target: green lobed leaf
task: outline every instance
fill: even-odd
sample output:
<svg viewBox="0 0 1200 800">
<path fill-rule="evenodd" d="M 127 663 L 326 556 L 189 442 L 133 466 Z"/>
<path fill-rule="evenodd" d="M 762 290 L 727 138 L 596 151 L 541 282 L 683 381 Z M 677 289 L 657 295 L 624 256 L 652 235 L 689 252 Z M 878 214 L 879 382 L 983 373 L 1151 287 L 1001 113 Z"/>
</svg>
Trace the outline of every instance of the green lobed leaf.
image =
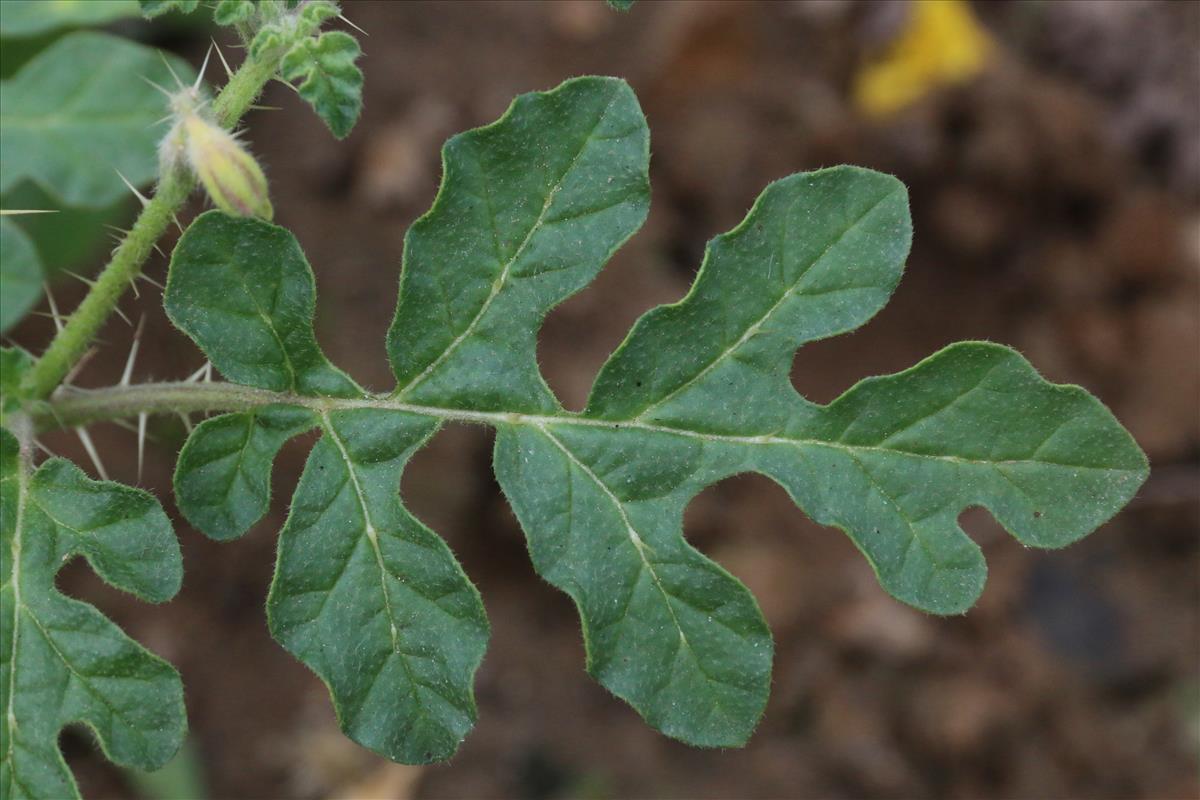
<svg viewBox="0 0 1200 800">
<path fill-rule="evenodd" d="M 633 6 L 636 0 L 607 0 L 608 5 L 613 9 L 620 12 L 628 12 Z"/>
<path fill-rule="evenodd" d="M 1149 472 L 1144 455 L 1103 404 L 1078 387 L 1052 385 L 1043 380 L 1026 360 L 1010 348 L 984 342 L 965 342 L 950 346 L 903 373 L 864 380 L 814 416 L 794 419 L 780 435 L 780 445 L 762 449 L 753 467 L 776 479 L 816 521 L 845 529 L 870 562 L 885 589 L 901 600 L 937 614 L 965 612 L 980 594 L 987 573 L 982 553 L 957 524 L 957 516 L 969 506 L 984 505 L 1023 545 L 1060 548 L 1091 532 L 1130 500 Z"/>
<path fill-rule="evenodd" d="M 339 16 L 340 12 L 337 3 L 332 0 L 309 0 L 299 7 L 299 17 L 301 21 L 308 30 L 314 31 L 327 21 Z M 297 3 L 291 3 L 292 7 L 296 7 Z"/>
<path fill-rule="evenodd" d="M 151 19 L 176 11 L 186 14 L 193 12 L 200 6 L 200 0 L 137 0 L 142 14 L 147 18 Z"/>
<path fill-rule="evenodd" d="M 297 90 L 301 97 L 309 103 L 338 139 L 346 138 L 358 119 L 362 108 L 363 73 L 354 63 L 362 51 L 353 36 L 341 31 L 332 31 L 298 41 L 286 54 L 281 64 L 281 72 L 287 80 L 298 83 Z"/>
<path fill-rule="evenodd" d="M 497 123 L 450 138 L 443 149 L 443 183 L 431 210 L 412 225 L 405 238 L 399 305 L 388 338 L 388 355 L 398 382 L 396 397 L 413 403 L 436 401 L 452 407 L 517 411 L 548 411 L 560 407 L 536 367 L 536 328 L 549 309 L 590 282 L 612 254 L 644 221 L 649 205 L 649 138 L 644 117 L 630 87 L 619 79 L 587 77 L 567 81 L 553 91 L 521 95 Z"/>
<path fill-rule="evenodd" d="M 684 301 L 655 309 L 644 315 L 598 375 L 585 414 L 605 419 L 631 419 L 703 430 L 756 434 L 779 431 L 796 406 L 810 406 L 788 389 L 792 355 L 801 344 L 855 329 L 882 308 L 899 282 L 912 237 L 905 188 L 897 179 L 861 168 L 840 167 L 790 176 L 767 187 L 738 228 L 711 241 L 695 284 Z M 740 402 L 743 397 L 755 397 L 754 403 Z"/>
<path fill-rule="evenodd" d="M 610 430 L 569 424 L 498 425 L 494 464 L 498 480 L 528 537 L 532 561 L 540 575 L 573 598 L 582 618 L 588 671 L 613 693 L 629 702 L 652 726 L 675 738 L 701 747 L 739 746 L 747 740 L 762 713 L 768 697 L 773 646 L 770 633 L 754 599 L 743 584 L 685 542 L 681 534 L 683 507 L 701 488 L 738 467 L 730 458 L 714 459 L 701 442 L 655 432 Z"/>
<path fill-rule="evenodd" d="M 362 391 L 341 371 L 331 365 L 318 346 L 312 328 L 315 286 L 312 273 L 297 242 L 286 229 L 210 211 L 198 217 L 175 248 L 163 302 L 170 319 L 206 352 L 216 368 L 233 381 L 262 388 L 308 395 L 359 396 Z"/>
<path fill-rule="evenodd" d="M 401 473 L 410 456 L 438 429 L 437 421 L 401 412 L 365 408 L 324 414 L 321 421 L 323 436 L 313 448 L 292 501 L 289 518 L 280 536 L 277 566 L 268 601 L 268 617 L 273 636 L 328 683 L 341 726 L 352 739 L 392 759 L 408 764 L 449 759 L 476 719 L 472 683 L 486 645 L 488 626 L 481 599 L 444 542 L 404 509 L 397 496 Z"/>
<path fill-rule="evenodd" d="M 475 596 L 441 542 L 403 511 L 395 494 L 404 462 L 445 419 L 495 426 L 495 474 L 527 536 L 536 571 L 572 597 L 581 615 L 589 672 L 664 733 L 695 745 L 732 746 L 745 742 L 761 715 L 769 691 L 772 642 L 757 605 L 744 585 L 685 542 L 682 513 L 694 495 L 728 476 L 753 470 L 777 480 L 816 521 L 846 530 L 893 596 L 932 613 L 961 613 L 979 596 L 986 570 L 981 553 L 956 522 L 964 508 L 982 504 L 1025 545 L 1058 548 L 1086 534 L 1124 506 L 1147 476 L 1145 456 L 1103 405 L 1078 387 L 1049 385 L 1016 351 L 975 341 L 953 345 L 899 374 L 866 379 L 824 407 L 800 398 L 788 379 L 795 351 L 805 343 L 855 329 L 883 307 L 900 278 L 912 235 L 906 192 L 894 177 L 845 166 L 791 176 L 768 186 L 739 227 L 710 241 L 694 285 L 685 299 L 647 312 L 601 370 L 583 414 L 566 412 L 543 382 L 535 358 L 537 328 L 549 309 L 588 282 L 646 214 L 648 137 L 635 96 L 621 80 L 583 77 L 519 99 L 496 124 L 451 138 L 443 151 L 444 182 L 432 209 L 407 233 L 396 317 L 389 332 L 387 351 L 399 384 L 391 394 L 330 397 L 278 390 L 280 365 L 297 361 L 283 342 L 302 342 L 296 353 L 313 351 L 311 291 L 291 314 L 259 313 L 281 346 L 259 348 L 245 382 L 279 391 L 264 399 L 310 409 L 322 428 L 284 530 L 270 605 L 274 635 L 329 682 L 344 726 L 356 739 L 395 759 L 421 761 L 448 755 L 473 716 L 468 682 L 483 646 L 483 612 L 439 615 L 427 604 Z M 240 304 L 251 283 L 211 278 L 236 261 L 243 276 L 260 269 L 267 285 L 311 286 L 312 276 L 293 238 L 263 221 L 209 222 L 202 218 L 185 235 L 172 262 L 167 305 Z M 243 456 L 266 465 L 286 432 L 261 433 L 245 414 L 196 432 L 187 448 L 214 455 L 213 482 Z M 265 490 L 224 494 L 210 487 L 213 536 L 236 535 L 263 513 Z M 220 366 L 245 344 L 203 329 L 203 318 L 172 316 Z M 426 543 L 436 566 L 398 554 L 396 542 Z M 424 604 L 400 590 L 445 580 L 445 593 L 430 588 Z M 428 675 L 400 667 L 423 658 L 437 669 Z"/>
<path fill-rule="evenodd" d="M 148 493 L 113 483 L 92 481 L 70 462 L 52 458 L 30 475 L 19 456 L 17 440 L 8 432 L 0 429 L 0 547 L 5 554 L 0 599 L 0 705 L 4 710 L 0 741 L 0 795 L 6 798 L 78 797 L 78 791 L 58 748 L 58 734 L 65 724 L 81 721 L 91 729 L 106 756 L 121 765 L 154 770 L 168 761 L 181 744 L 186 726 L 180 677 L 172 667 L 137 644 L 93 607 L 60 594 L 54 585 L 55 574 L 72 555 L 83 555 L 106 582 L 151 602 L 163 602 L 178 592 L 182 574 L 181 555 L 169 522 L 156 500 Z"/>
<path fill-rule="evenodd" d="M 410 455 L 438 428 L 435 420 L 392 410 L 360 409 L 317 414 L 304 407 L 282 405 L 216 417 L 195 428 L 181 454 L 174 482 L 180 507 L 186 517 L 214 539 L 238 537 L 267 510 L 270 464 L 283 442 L 316 425 L 322 432 L 294 495 L 288 521 L 280 538 L 277 568 L 268 603 L 272 635 L 327 682 L 343 728 L 351 738 L 395 760 L 418 764 L 451 756 L 476 717 L 471 684 L 486 643 L 488 626 L 479 596 L 444 543 L 403 508 L 398 497 L 400 474 Z M 280 227 L 212 212 L 198 217 L 179 242 L 172 258 L 164 304 L 172 321 L 196 341 L 222 373 L 248 384 L 313 397 L 366 398 L 363 392 L 326 362 L 313 334 L 313 275 L 294 238 Z"/>
<path fill-rule="evenodd" d="M 255 15 L 256 9 L 253 0 L 220 0 L 214 9 L 213 18 L 216 24 L 224 26 L 230 26 L 249 21 Z"/>
<path fill-rule="evenodd" d="M 0 218 L 0 333 L 6 331 L 20 320 L 41 298 L 43 276 L 41 264 L 33 244 L 24 231 L 8 218 Z"/>
<path fill-rule="evenodd" d="M 911 235 L 904 189 L 897 180 L 857 168 L 838 168 L 786 178 L 766 190 L 741 226 L 711 243 L 693 289 L 683 301 L 648 312 L 600 371 L 585 413 L 598 418 L 694 432 L 720 447 L 735 446 L 745 466 L 775 478 L 816 521 L 845 529 L 874 567 L 885 589 L 898 598 L 935 614 L 965 611 L 981 592 L 987 569 L 979 549 L 959 528 L 956 518 L 967 506 L 984 505 L 1025 544 L 1059 547 L 1091 531 L 1127 502 L 1146 475 L 1145 457 L 1104 406 L 1080 389 L 1047 385 L 1024 359 L 1008 348 L 984 343 L 960 343 L 944 350 L 904 374 L 865 381 L 825 408 L 809 403 L 794 392 L 788 378 L 794 350 L 802 343 L 855 328 L 883 306 L 899 278 Z"/>
<path fill-rule="evenodd" d="M 203 421 L 194 431 L 179 454 L 174 482 L 178 507 L 188 521 L 214 540 L 229 540 L 242 535 L 265 514 L 269 507 L 271 467 L 279 449 L 291 438 L 315 427 L 318 421 L 315 415 L 307 409 L 285 406 L 270 406 L 250 411 L 223 415 Z"/>
<path fill-rule="evenodd" d="M 331 0 L 309 0 L 299 7 L 290 0 L 285 4 L 269 8 L 259 4 L 258 9 L 266 20 L 250 42 L 250 52 L 255 57 L 264 57 L 267 52 L 280 48 L 290 49 L 295 45 L 314 35 L 324 22 L 340 15 L 339 6 Z M 298 12 L 285 18 L 281 14 L 285 10 Z"/>
<path fill-rule="evenodd" d="M 139 5 L 133 0 L 4 0 L 0 5 L 0 37 L 28 37 L 65 27 L 100 25 L 119 19 L 139 15 Z"/>
<path fill-rule="evenodd" d="M 163 131 L 154 125 L 168 112 L 165 98 L 143 77 L 165 86 L 173 84 L 170 68 L 185 81 L 192 71 L 188 65 L 172 55 L 166 61 L 153 49 L 102 33 L 78 32 L 63 37 L 22 67 L 15 76 L 0 85 L 0 192 L 6 192 L 23 179 L 30 178 L 68 205 L 94 207 L 108 206 L 129 193 L 117 171 L 137 186 L 147 183 L 157 174 L 157 142 Z"/>
</svg>

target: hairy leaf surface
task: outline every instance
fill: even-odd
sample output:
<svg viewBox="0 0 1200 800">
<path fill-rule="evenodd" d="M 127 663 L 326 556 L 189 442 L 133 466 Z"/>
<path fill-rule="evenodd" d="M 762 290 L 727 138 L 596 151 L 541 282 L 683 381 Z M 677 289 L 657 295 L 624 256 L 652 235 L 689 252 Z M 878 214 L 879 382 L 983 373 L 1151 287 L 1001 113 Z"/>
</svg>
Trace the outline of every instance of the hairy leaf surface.
<svg viewBox="0 0 1200 800">
<path fill-rule="evenodd" d="M 444 542 L 403 508 L 396 493 L 406 460 L 438 429 L 437 420 L 396 411 L 364 408 L 324 414 L 321 421 L 323 436 L 311 452 L 280 539 L 277 569 L 267 605 L 272 633 L 288 649 L 317 672 L 330 687 L 341 724 L 353 740 L 397 760 L 414 764 L 450 758 L 477 717 L 471 683 L 487 642 L 488 628 L 481 600 Z"/>
<path fill-rule="evenodd" d="M 685 542 L 682 511 L 697 492 L 731 475 L 754 470 L 777 481 L 814 520 L 843 529 L 865 555 L 888 593 L 935 614 L 962 612 L 981 592 L 986 570 L 981 553 L 956 522 L 963 509 L 982 504 L 1025 545 L 1057 548 L 1085 535 L 1127 503 L 1148 472 L 1143 454 L 1104 406 L 1080 388 L 1048 384 L 1019 353 L 980 341 L 954 344 L 902 373 L 863 380 L 827 406 L 808 402 L 794 391 L 788 376 L 798 346 L 860 327 L 884 305 L 900 279 L 912 236 L 906 191 L 895 178 L 850 166 L 794 175 L 768 186 L 739 227 L 712 240 L 691 291 L 679 302 L 648 311 L 603 366 L 583 413 L 565 412 L 543 381 L 535 359 L 536 331 L 549 309 L 586 284 L 641 223 L 647 210 L 648 133 L 635 97 L 621 80 L 581 77 L 548 92 L 521 96 L 497 123 L 450 139 L 443 152 L 444 182 L 433 207 L 406 236 L 398 307 L 387 341 L 397 388 L 381 396 L 339 382 L 340 395 L 294 377 L 330 370 L 312 336 L 312 275 L 293 237 L 266 222 L 205 215 L 185 234 L 172 262 L 167 304 L 173 318 L 228 376 L 266 391 L 243 391 L 240 402 L 257 407 L 198 427 L 184 452 L 177 481 L 184 513 L 217 538 L 238 535 L 264 512 L 267 484 L 245 482 L 240 465 L 264 472 L 282 440 L 313 423 L 322 431 L 292 502 L 269 604 L 273 633 L 329 683 L 344 727 L 358 740 L 395 759 L 421 761 L 447 756 L 474 717 L 468 684 L 487 635 L 479 600 L 441 541 L 405 512 L 397 496 L 400 472 L 411 454 L 446 420 L 489 424 L 496 429 L 494 472 L 526 534 L 535 570 L 573 599 L 581 615 L 589 672 L 666 734 L 702 746 L 734 746 L 747 740 L 767 703 L 773 642 L 755 600 L 739 581 Z M 248 320 L 238 342 L 219 333 L 230 313 Z M 267 422 L 283 405 L 295 426 Z"/>
<path fill-rule="evenodd" d="M 315 300 L 314 278 L 300 247 L 290 233 L 280 227 L 247 225 L 243 220 L 212 211 L 198 218 L 190 230 L 195 234 L 181 240 L 175 252 L 163 303 L 172 321 L 194 339 L 221 372 L 236 382 L 273 390 L 308 395 L 355 396 L 362 393 L 346 375 L 329 363 L 317 344 L 312 325 Z"/>
<path fill-rule="evenodd" d="M 4 555 L 0 603 L 0 702 L 4 715 L 0 729 L 0 795 L 6 798 L 78 797 L 78 792 L 57 745 L 59 732 L 66 723 L 82 722 L 91 729 L 107 757 L 120 764 L 150 770 L 161 766 L 179 749 L 186 727 L 180 678 L 173 668 L 135 643 L 95 608 L 60 594 L 54 586 L 55 575 L 70 556 L 83 555 L 106 582 L 151 602 L 164 602 L 179 590 L 182 572 L 181 555 L 169 522 L 155 498 L 145 492 L 116 484 L 91 480 L 70 462 L 52 458 L 31 474 L 19 458 L 17 441 L 8 431 L 0 430 L 0 546 Z"/>
<path fill-rule="evenodd" d="M 396 397 L 418 403 L 434 398 L 454 407 L 519 411 L 549 411 L 560 407 L 536 368 L 536 329 L 549 309 L 590 282 L 614 251 L 640 227 L 649 207 L 649 138 L 644 118 L 632 90 L 622 81 L 605 77 L 569 80 L 554 91 L 522 95 L 496 124 L 450 138 L 443 149 L 444 181 L 432 209 L 412 226 L 406 235 L 399 305 L 388 338 L 388 352 L 398 383 Z"/>
<path fill-rule="evenodd" d="M 214 539 L 227 540 L 241 536 L 268 511 L 272 463 L 279 450 L 289 439 L 316 426 L 317 418 L 310 410 L 289 406 L 269 406 L 249 411 L 222 415 L 203 421 L 189 438 L 178 459 L 174 481 L 177 502 L 181 511 L 190 523 Z"/>
<path fill-rule="evenodd" d="M 154 125 L 168 112 L 165 98 L 144 77 L 166 87 L 174 84 L 170 68 L 185 81 L 193 71 L 184 61 L 168 54 L 166 63 L 156 50 L 102 33 L 80 32 L 64 36 L 23 66 L 14 77 L 0 85 L 0 192 L 6 192 L 22 179 L 31 179 L 70 206 L 105 207 L 128 194 L 117 170 L 137 186 L 148 182 L 157 174 L 157 143 L 164 130 Z"/>
<path fill-rule="evenodd" d="M 497 429 L 495 472 L 527 535 L 534 566 L 544 578 L 573 597 L 582 617 L 590 672 L 605 686 L 639 710 L 649 723 L 670 736 L 701 746 L 737 746 L 747 741 L 768 697 L 773 646 L 765 621 L 746 587 L 684 541 L 681 532 L 683 509 L 690 497 L 721 475 L 719 454 L 716 464 L 700 442 L 657 432 L 611 430 L 569 424 L 503 425 Z"/>
<path fill-rule="evenodd" d="M 808 405 L 787 387 L 792 355 L 801 344 L 857 328 L 884 306 L 899 280 L 912 237 L 904 185 L 892 177 L 857 168 L 843 167 L 792 176 L 769 185 L 741 225 L 710 242 L 695 285 L 683 301 L 654 309 L 637 322 L 631 334 L 600 372 L 585 414 L 606 419 L 629 419 L 746 434 L 778 431 L 796 405 Z"/>
</svg>

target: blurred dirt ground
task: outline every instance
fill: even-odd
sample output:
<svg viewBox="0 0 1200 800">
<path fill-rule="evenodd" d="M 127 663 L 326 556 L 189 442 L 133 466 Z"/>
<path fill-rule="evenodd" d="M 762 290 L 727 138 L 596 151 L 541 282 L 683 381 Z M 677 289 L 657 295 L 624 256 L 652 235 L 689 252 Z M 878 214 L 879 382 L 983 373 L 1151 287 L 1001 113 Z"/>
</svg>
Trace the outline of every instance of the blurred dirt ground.
<svg viewBox="0 0 1200 800">
<path fill-rule="evenodd" d="M 659 736 L 585 674 L 578 622 L 569 600 L 533 575 L 519 530 L 489 473 L 490 434 L 451 426 L 413 461 L 401 490 L 416 514 L 446 537 L 481 590 L 494 631 L 478 680 L 479 724 L 452 763 L 422 769 L 389 764 L 340 737 L 323 685 L 268 637 L 263 608 L 285 504 L 310 441 L 288 445 L 278 463 L 273 512 L 240 542 L 217 545 L 180 522 L 187 577 L 182 595 L 164 607 L 148 607 L 105 588 L 82 564 L 69 566 L 60 584 L 94 601 L 137 638 L 181 668 L 194 742 L 211 798 L 1035 798 L 1184 798 L 1200 796 L 1200 581 L 1200 3 L 1005 3 L 974 7 L 995 44 L 987 69 L 967 84 L 936 90 L 896 116 L 867 120 L 849 100 L 856 75 L 905 25 L 904 3 L 765 2 L 683 3 L 646 0 L 620 16 L 598 2 L 347 2 L 346 15 L 365 30 L 366 108 L 358 129 L 340 145 L 288 89 L 272 86 L 247 135 L 270 175 L 278 222 L 296 231 L 318 276 L 320 337 L 331 358 L 375 390 L 390 385 L 382 341 L 393 310 L 403 234 L 437 192 L 440 143 L 453 132 L 494 120 L 514 95 L 587 73 L 622 75 L 635 87 L 651 124 L 653 201 L 649 221 L 588 289 L 552 312 L 540 337 L 540 362 L 568 407 L 580 408 L 595 370 L 643 310 L 684 294 L 709 237 L 735 225 L 767 182 L 795 171 L 848 161 L 895 173 L 911 187 L 916 239 L 905 279 L 889 307 L 861 331 L 804 348 L 795 362 L 796 387 L 824 403 L 867 374 L 897 371 L 958 338 L 985 338 L 1017 345 L 1050 379 L 1083 384 L 1105 400 L 1149 452 L 1155 472 L 1131 508 L 1086 541 L 1058 553 L 1024 550 L 981 511 L 967 512 L 963 523 L 986 551 L 992 575 L 979 605 L 963 618 L 929 618 L 886 597 L 847 538 L 809 522 L 778 487 L 759 477 L 737 477 L 705 491 L 687 511 L 688 537 L 751 586 L 777 638 L 774 687 L 763 723 L 744 751 L 697 751 Z M 183 377 L 202 361 L 146 293 L 126 311 L 148 315 L 140 376 Z M 89 798 L 132 796 L 127 779 L 101 759 L 84 733 L 68 732 L 63 744 Z M 183 426 L 159 420 L 142 484 L 170 499 L 170 473 Z M 130 332 L 118 322 L 82 380 L 101 385 L 119 376 Z M 115 478 L 135 479 L 134 437 L 114 427 L 97 433 Z M 208 32 L 137 29 L 199 62 Z M 25 344 L 45 340 L 47 321 L 31 320 L 14 336 Z M 77 455 L 79 446 L 63 436 L 53 447 Z M 60 304 L 79 291 L 64 284 Z"/>
</svg>

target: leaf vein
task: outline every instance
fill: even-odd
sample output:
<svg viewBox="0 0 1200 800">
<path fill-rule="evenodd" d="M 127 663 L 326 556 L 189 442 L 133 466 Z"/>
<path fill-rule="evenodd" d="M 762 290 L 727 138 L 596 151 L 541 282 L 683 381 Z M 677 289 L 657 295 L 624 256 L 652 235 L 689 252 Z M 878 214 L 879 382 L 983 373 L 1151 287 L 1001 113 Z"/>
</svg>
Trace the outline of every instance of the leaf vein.
<svg viewBox="0 0 1200 800">
<path fill-rule="evenodd" d="M 510 272 L 513 266 L 531 242 L 534 236 L 543 226 L 547 214 L 557 193 L 586 150 L 595 132 L 601 124 L 619 95 L 619 91 L 614 91 L 574 156 L 558 179 L 549 190 L 539 215 L 514 253 L 504 264 L 488 296 L 466 328 L 424 370 L 402 387 L 398 387 L 392 394 L 396 397 L 403 397 L 426 379 L 468 338 L 479 324 L 507 281 Z"/>
</svg>

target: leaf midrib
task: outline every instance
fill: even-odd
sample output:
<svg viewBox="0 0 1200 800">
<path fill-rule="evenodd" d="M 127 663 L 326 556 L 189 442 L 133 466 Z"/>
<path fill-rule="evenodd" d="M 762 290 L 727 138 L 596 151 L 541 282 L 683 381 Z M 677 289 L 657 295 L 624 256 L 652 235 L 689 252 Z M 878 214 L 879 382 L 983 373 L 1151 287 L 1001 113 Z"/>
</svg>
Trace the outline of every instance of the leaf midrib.
<svg viewBox="0 0 1200 800">
<path fill-rule="evenodd" d="M 19 616 L 23 603 L 21 596 L 21 546 L 29 480 L 24 463 L 18 460 L 15 476 L 17 484 L 17 510 L 15 515 L 13 536 L 10 548 L 12 563 L 10 578 L 13 589 L 13 601 L 12 620 L 13 630 L 9 661 L 9 690 L 4 723 L 8 746 L 3 759 L 11 763 L 14 759 L 16 736 L 16 720 L 14 712 L 14 703 L 16 695 L 17 656 L 20 633 Z M 12 766 L 11 771 L 15 780 L 16 769 Z"/>
<path fill-rule="evenodd" d="M 51 427 L 58 427 L 66 406 L 76 403 L 85 410 L 94 397 L 98 410 L 110 412 L 93 418 L 81 413 L 81 421 L 114 416 L 110 410 L 120 402 L 118 398 L 133 398 L 121 406 L 121 416 L 131 416 L 142 412 L 175 414 L 180 412 L 249 410 L 268 405 L 287 405 L 309 409 L 324 414 L 336 411 L 365 408 L 399 411 L 444 421 L 483 424 L 498 427 L 509 425 L 594 427 L 609 430 L 632 430 L 681 436 L 706 442 L 755 445 L 780 445 L 798 447 L 824 447 L 853 454 L 878 453 L 897 457 L 941 461 L 977 467 L 1006 467 L 1032 465 L 1066 469 L 1138 474 L 1144 467 L 1101 466 L 1058 462 L 1028 458 L 992 460 L 951 455 L 929 454 L 872 445 L 847 445 L 831 439 L 789 437 L 776 434 L 748 435 L 712 433 L 637 421 L 613 421 L 586 417 L 576 413 L 540 414 L 500 411 L 476 411 L 405 402 L 386 395 L 368 395 L 358 398 L 343 398 L 297 395 L 229 383 L 215 382 L 201 386 L 185 382 L 161 382 L 93 391 L 77 390 L 56 403 L 56 415 L 47 419 Z"/>
<path fill-rule="evenodd" d="M 377 530 L 372 522 L 368 502 L 355 470 L 355 465 L 327 412 L 321 412 L 322 428 L 335 446 L 346 467 L 348 477 L 363 515 L 366 537 L 373 551 L 380 577 L 380 585 L 389 625 L 391 648 L 372 681 L 377 681 L 387 662 L 394 657 L 398 658 L 408 680 L 410 694 L 416 703 L 418 711 L 416 719 L 411 721 L 412 726 L 429 715 L 427 706 L 419 701 L 418 694 L 421 687 L 426 685 L 418 680 L 409 663 L 410 656 L 400 647 L 399 632 L 387 582 L 391 574 L 386 566 L 378 540 Z M 361 711 L 361 707 L 355 710 L 355 717 Z"/>
<path fill-rule="evenodd" d="M 340 436 L 334 428 L 328 412 L 323 412 L 321 416 L 323 429 L 335 446 L 346 467 L 348 478 L 353 489 L 363 517 L 364 533 L 373 551 L 380 575 L 381 590 L 389 623 L 393 654 L 399 653 L 398 630 L 387 584 L 388 573 L 377 538 L 378 534 L 370 515 L 370 509 L 363 489 L 354 468 L 354 464 Z M 408 671 L 407 662 L 404 668 Z"/>
</svg>

